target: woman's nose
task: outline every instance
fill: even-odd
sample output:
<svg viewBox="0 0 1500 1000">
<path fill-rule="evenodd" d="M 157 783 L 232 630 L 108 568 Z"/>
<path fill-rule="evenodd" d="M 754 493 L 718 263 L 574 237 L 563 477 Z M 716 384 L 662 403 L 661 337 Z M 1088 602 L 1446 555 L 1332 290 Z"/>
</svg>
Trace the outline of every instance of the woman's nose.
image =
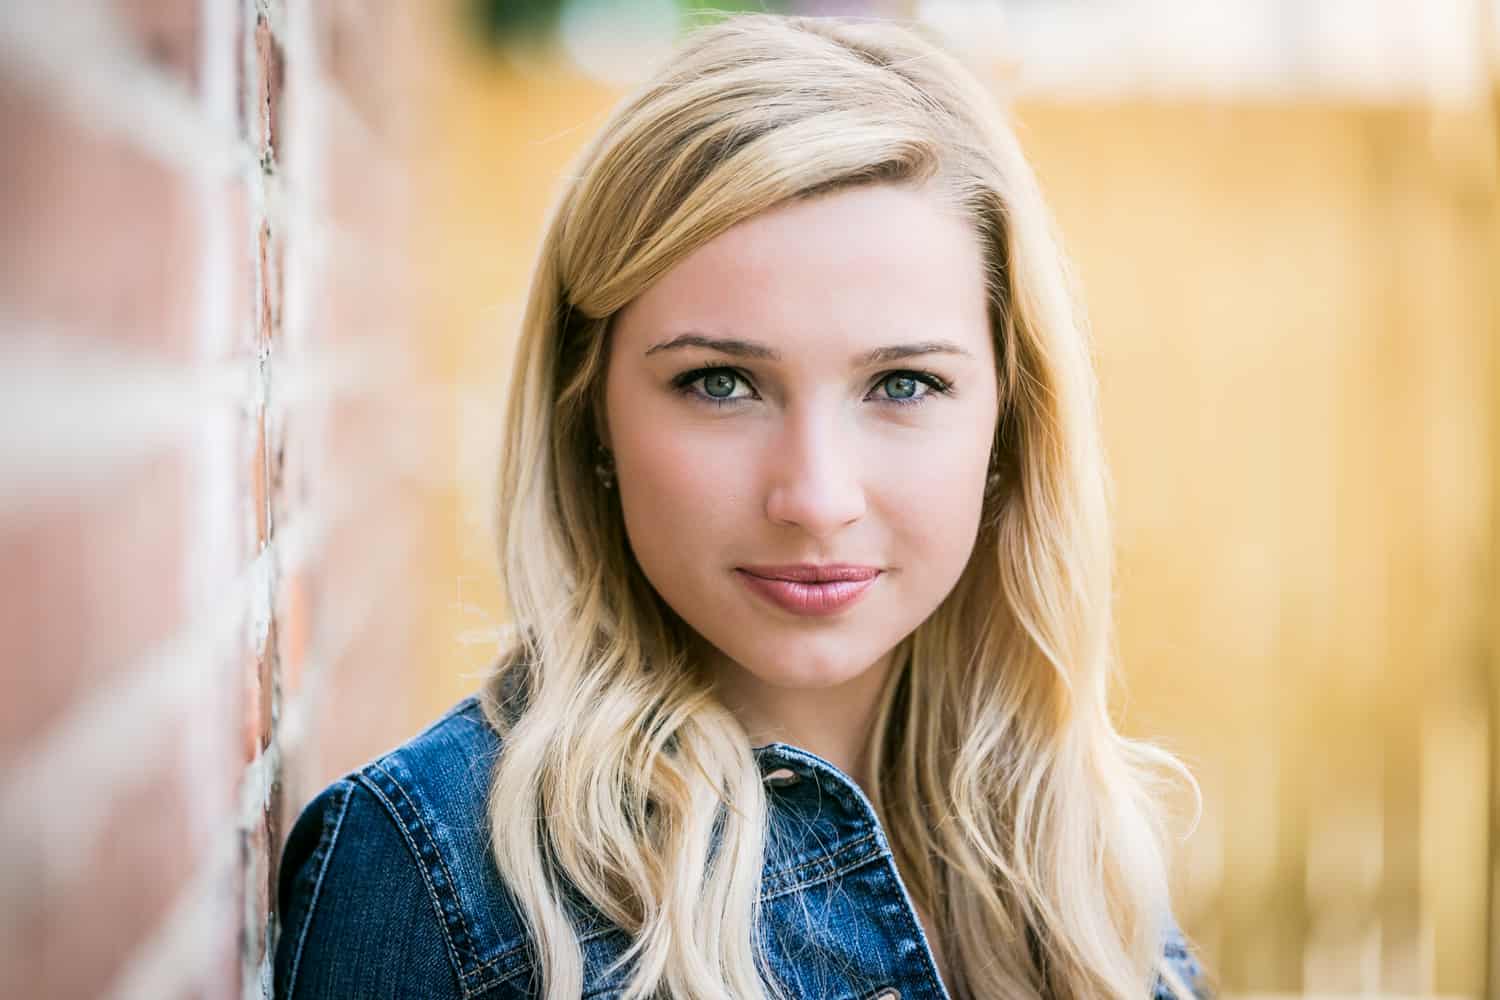
<svg viewBox="0 0 1500 1000">
<path fill-rule="evenodd" d="M 866 507 L 858 451 L 852 437 L 836 416 L 809 414 L 788 417 L 785 432 L 774 441 L 768 460 L 768 487 L 765 501 L 767 517 L 774 523 L 798 527 L 817 538 L 826 538 L 863 516 Z"/>
</svg>

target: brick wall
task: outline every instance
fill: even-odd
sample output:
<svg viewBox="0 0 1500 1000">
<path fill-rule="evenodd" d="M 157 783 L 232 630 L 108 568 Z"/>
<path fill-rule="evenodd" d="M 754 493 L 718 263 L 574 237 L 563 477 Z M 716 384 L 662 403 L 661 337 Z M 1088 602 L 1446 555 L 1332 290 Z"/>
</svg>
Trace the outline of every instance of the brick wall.
<svg viewBox="0 0 1500 1000">
<path fill-rule="evenodd" d="M 0 749 L 0 997 L 268 996 L 275 857 L 294 812 L 325 782 L 413 730 L 422 550 L 420 503 L 431 487 L 431 394 L 412 332 L 407 180 L 421 66 L 407 5 L 290 0 L 71 0 L 0 5 Z"/>
</svg>

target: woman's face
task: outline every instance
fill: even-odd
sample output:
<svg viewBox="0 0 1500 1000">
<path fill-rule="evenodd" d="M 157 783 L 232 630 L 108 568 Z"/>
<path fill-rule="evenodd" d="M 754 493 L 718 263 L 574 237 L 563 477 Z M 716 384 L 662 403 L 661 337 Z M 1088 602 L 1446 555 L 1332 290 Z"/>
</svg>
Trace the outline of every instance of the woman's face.
<svg viewBox="0 0 1500 1000">
<path fill-rule="evenodd" d="M 849 682 L 879 662 L 935 609 L 958 581 L 975 543 L 997 411 L 995 366 L 980 245 L 970 225 L 920 188 L 880 184 L 849 189 L 780 207 L 732 228 L 693 252 L 615 317 L 608 362 L 603 437 L 613 451 L 628 541 L 647 578 L 670 607 L 739 670 L 778 688 L 821 688 Z"/>
</svg>

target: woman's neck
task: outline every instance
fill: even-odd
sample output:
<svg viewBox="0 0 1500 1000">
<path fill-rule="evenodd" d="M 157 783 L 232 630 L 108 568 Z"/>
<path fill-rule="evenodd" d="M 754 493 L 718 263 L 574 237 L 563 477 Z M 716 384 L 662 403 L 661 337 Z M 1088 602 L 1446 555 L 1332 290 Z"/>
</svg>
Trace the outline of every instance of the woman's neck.
<svg viewBox="0 0 1500 1000">
<path fill-rule="evenodd" d="M 721 657 L 713 670 L 718 697 L 748 732 L 753 747 L 779 741 L 810 752 L 837 766 L 868 793 L 871 787 L 867 756 L 869 738 L 892 659 L 889 654 L 868 669 L 842 683 L 826 687 L 778 687 L 767 684 L 742 667 Z"/>
</svg>

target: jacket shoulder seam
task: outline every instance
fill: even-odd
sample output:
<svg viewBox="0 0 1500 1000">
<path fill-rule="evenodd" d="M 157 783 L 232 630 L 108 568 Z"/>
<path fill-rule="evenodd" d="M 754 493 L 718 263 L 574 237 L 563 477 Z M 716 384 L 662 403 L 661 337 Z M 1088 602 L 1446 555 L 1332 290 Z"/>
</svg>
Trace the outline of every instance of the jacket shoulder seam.
<svg viewBox="0 0 1500 1000">
<path fill-rule="evenodd" d="M 437 914 L 448 955 L 463 995 L 470 997 L 464 958 L 468 953 L 470 937 L 453 886 L 452 876 L 435 843 L 405 789 L 378 762 L 365 767 L 359 774 L 360 781 L 380 802 L 393 821 L 411 853 Z"/>
</svg>

